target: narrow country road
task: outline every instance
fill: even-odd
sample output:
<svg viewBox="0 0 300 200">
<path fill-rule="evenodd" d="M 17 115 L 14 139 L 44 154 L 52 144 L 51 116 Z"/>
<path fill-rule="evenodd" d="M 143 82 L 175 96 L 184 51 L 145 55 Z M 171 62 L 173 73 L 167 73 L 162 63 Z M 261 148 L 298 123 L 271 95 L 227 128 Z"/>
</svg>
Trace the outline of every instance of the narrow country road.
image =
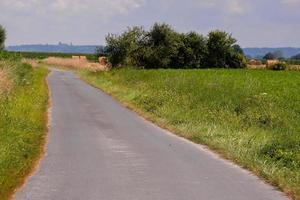
<svg viewBox="0 0 300 200">
<path fill-rule="evenodd" d="M 246 171 L 230 163 L 219 158 L 202 147 L 175 136 L 143 119 L 136 114 L 123 107 L 109 96 L 83 82 L 70 72 L 54 70 L 48 78 L 52 96 L 52 104 L 51 125 L 46 153 L 37 171 L 28 181 L 22 190 L 15 195 L 15 200 L 288 200 L 284 195 Z"/>
</svg>

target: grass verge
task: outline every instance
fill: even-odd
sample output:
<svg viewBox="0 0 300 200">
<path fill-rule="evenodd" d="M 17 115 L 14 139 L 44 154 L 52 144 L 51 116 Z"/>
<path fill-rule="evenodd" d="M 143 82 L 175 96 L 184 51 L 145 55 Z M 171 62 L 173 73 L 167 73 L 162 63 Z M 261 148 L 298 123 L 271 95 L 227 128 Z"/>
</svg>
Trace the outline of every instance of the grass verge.
<svg viewBox="0 0 300 200">
<path fill-rule="evenodd" d="M 220 153 L 225 157 L 252 171 L 277 187 L 295 199 L 300 200 L 300 76 L 299 72 L 283 71 L 278 72 L 262 70 L 146 70 L 120 69 L 107 72 L 79 72 L 80 76 L 89 83 L 104 90 L 133 109 L 141 113 L 146 117 L 163 127 L 173 131 L 179 135 L 197 143 L 201 143 Z"/>
<path fill-rule="evenodd" d="M 19 62 L 13 62 L 9 61 L 1 64 L 10 74 L 10 76 L 14 84 L 10 92 L 4 95 L 0 96 L 0 199 L 3 200 L 9 199 L 17 187 L 18 187 L 23 183 L 25 178 L 33 169 L 42 152 L 45 141 L 47 128 L 46 124 L 47 118 L 48 92 L 47 85 L 45 80 L 48 70 L 44 68 L 38 68 L 34 69 L 28 65 L 22 64 Z"/>
</svg>

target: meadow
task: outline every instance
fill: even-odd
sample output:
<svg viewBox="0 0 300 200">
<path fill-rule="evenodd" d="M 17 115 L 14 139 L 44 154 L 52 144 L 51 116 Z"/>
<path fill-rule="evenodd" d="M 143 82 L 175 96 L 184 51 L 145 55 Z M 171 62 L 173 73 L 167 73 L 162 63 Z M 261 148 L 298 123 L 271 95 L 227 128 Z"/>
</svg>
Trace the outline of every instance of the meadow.
<svg viewBox="0 0 300 200">
<path fill-rule="evenodd" d="M 45 78 L 49 71 L 44 68 L 34 68 L 29 65 L 21 63 L 20 58 L 16 57 L 9 59 L 7 54 L 1 57 L 0 53 L 0 82 L 2 87 L 0 87 L 0 200 L 10 199 L 16 188 L 23 184 L 25 178 L 34 168 L 43 151 L 43 147 L 46 139 L 47 121 L 48 90 Z M 5 85 L 1 83 L 6 83 Z"/>
<path fill-rule="evenodd" d="M 204 144 L 224 157 L 233 161 L 243 167 L 248 169 L 280 189 L 295 199 L 300 200 L 300 73 L 290 71 L 279 71 L 234 69 L 175 70 L 169 69 L 147 70 L 139 70 L 127 68 L 114 70 L 107 72 L 99 72 L 79 71 L 78 74 L 85 80 L 91 84 L 102 89 L 116 98 L 132 109 L 161 126 L 170 130 L 181 136 L 197 143 Z"/>
</svg>

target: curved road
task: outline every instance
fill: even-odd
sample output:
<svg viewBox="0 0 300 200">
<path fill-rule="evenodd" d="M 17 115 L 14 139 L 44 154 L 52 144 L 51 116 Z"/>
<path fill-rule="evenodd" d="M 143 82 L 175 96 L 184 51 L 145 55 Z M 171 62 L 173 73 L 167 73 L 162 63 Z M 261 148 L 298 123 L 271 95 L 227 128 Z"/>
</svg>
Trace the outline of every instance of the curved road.
<svg viewBox="0 0 300 200">
<path fill-rule="evenodd" d="M 222 159 L 200 146 L 191 143 L 155 126 L 122 106 L 104 93 L 88 85 L 77 78 L 70 72 L 54 70 L 48 78 L 52 96 L 53 107 L 51 117 L 51 125 L 46 154 L 37 171 L 28 181 L 22 190 L 16 194 L 15 199 L 20 200 L 288 200 L 285 196 L 246 171 Z"/>
</svg>

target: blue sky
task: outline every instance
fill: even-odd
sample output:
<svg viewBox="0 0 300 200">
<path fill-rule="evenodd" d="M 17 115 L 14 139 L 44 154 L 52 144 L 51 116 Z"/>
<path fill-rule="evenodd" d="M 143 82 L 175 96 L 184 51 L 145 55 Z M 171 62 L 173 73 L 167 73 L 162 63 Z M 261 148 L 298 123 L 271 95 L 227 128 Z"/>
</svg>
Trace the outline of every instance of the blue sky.
<svg viewBox="0 0 300 200">
<path fill-rule="evenodd" d="M 187 32 L 193 30 L 206 34 L 211 30 L 217 29 L 221 29 L 231 33 L 239 42 L 244 47 L 300 47 L 300 0 L 161 0 L 50 0 L 0 0 L 0 24 L 6 27 L 8 34 L 7 45 L 18 44 L 28 44 L 45 43 L 54 44 L 60 42 L 79 44 L 104 44 L 105 40 L 105 35 L 110 32 L 115 33 L 122 32 L 128 26 L 138 25 L 148 28 L 155 22 L 165 22 L 171 24 L 175 30 L 182 32 Z"/>
</svg>

